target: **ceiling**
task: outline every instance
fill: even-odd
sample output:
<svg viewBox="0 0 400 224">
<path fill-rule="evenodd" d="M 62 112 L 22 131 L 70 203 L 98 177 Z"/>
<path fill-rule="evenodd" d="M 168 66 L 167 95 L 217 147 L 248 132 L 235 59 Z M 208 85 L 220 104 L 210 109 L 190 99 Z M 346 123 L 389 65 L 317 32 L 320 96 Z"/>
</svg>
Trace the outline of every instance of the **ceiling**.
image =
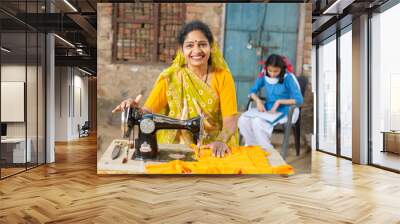
<svg viewBox="0 0 400 224">
<path fill-rule="evenodd" d="M 96 67 L 97 23 L 96 0 L 47 0 L 47 6 L 45 0 L 0 0 L 0 24 L 2 32 L 2 46 L 12 50 L 6 56 L 13 61 L 21 61 L 27 55 L 30 57 L 36 55 L 37 48 L 36 33 L 41 33 L 48 32 L 58 34 L 55 38 L 55 43 L 56 65 L 64 66 L 64 65 L 80 67 L 93 73 L 96 73 Z M 39 44 L 39 48 L 43 47 Z M 29 33 L 35 33 L 35 35 Z"/>
<path fill-rule="evenodd" d="M 352 23 L 352 19 L 360 15 L 369 11 L 373 11 L 387 2 L 389 0 L 313 0 L 312 25 L 312 35 L 314 44 L 318 43 L 323 40 L 332 35 L 336 32 L 337 28 L 341 29 L 348 25 Z"/>
</svg>

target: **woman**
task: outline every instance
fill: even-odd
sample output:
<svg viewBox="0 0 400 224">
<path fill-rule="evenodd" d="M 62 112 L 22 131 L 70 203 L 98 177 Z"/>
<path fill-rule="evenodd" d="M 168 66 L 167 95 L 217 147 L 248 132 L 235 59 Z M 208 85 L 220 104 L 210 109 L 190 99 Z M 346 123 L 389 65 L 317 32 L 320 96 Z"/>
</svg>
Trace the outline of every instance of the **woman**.
<svg viewBox="0 0 400 224">
<path fill-rule="evenodd" d="M 239 120 L 239 128 L 240 132 L 244 138 L 246 145 L 258 145 L 267 150 L 273 149 L 270 140 L 272 133 L 275 124 L 286 122 L 290 107 L 290 105 L 295 105 L 299 106 L 303 104 L 303 97 L 300 90 L 300 87 L 295 76 L 291 73 L 287 72 L 287 66 L 284 58 L 274 54 L 269 56 L 265 64 L 265 69 L 256 80 L 254 86 L 249 90 L 249 95 L 255 103 L 259 112 L 265 112 L 274 113 L 279 112 L 283 114 L 277 122 L 268 122 L 264 116 L 254 116 L 254 113 L 250 115 L 251 111 L 243 113 Z M 266 101 L 264 104 L 262 101 L 256 94 L 261 88 L 265 88 L 265 95 Z M 295 110 L 292 121 L 297 121 L 299 115 L 299 111 Z"/>
<path fill-rule="evenodd" d="M 208 26 L 202 22 L 198 21 L 194 21 L 185 25 L 179 33 L 178 38 L 179 48 L 172 65 L 161 73 L 156 82 L 149 96 L 142 109 L 147 112 L 164 114 L 170 117 L 181 119 L 187 119 L 195 117 L 201 114 L 204 116 L 204 123 L 205 137 L 202 143 L 213 149 L 213 156 L 222 157 L 230 153 L 229 147 L 238 146 L 237 129 L 237 106 L 235 89 L 233 79 L 228 67 L 225 62 Z M 161 130 L 157 132 L 157 139 L 159 143 L 165 143 L 169 144 L 178 143 L 184 143 L 188 144 L 192 143 L 190 134 L 185 130 Z M 115 108 L 113 112 L 124 110 L 124 108 L 138 106 L 139 100 L 127 99 Z"/>
</svg>

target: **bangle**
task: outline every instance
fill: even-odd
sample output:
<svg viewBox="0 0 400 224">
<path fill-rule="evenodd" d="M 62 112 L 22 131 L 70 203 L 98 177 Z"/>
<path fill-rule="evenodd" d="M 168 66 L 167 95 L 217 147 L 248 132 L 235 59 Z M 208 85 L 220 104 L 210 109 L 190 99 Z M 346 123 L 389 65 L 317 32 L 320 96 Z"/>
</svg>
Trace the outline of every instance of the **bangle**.
<svg viewBox="0 0 400 224">
<path fill-rule="evenodd" d="M 225 143 L 229 140 L 233 133 L 229 133 L 231 132 L 227 129 L 225 128 L 223 128 L 220 133 L 215 140 L 215 141 L 219 141 Z"/>
<path fill-rule="evenodd" d="M 227 142 L 223 139 L 219 137 L 218 136 L 215 140 L 215 142 L 221 142 L 225 143 Z"/>
</svg>

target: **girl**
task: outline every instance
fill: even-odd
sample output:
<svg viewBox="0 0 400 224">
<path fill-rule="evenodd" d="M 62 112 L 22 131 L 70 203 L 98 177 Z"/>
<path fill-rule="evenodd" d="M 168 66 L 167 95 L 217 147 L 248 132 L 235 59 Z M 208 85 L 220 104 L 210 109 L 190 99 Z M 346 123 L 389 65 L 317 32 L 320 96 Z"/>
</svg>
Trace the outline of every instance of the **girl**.
<svg viewBox="0 0 400 224">
<path fill-rule="evenodd" d="M 265 71 L 259 75 L 249 92 L 249 96 L 256 104 L 258 112 L 268 112 L 273 114 L 278 112 L 282 113 L 282 117 L 276 122 L 271 123 L 265 120 L 264 116 L 254 116 L 254 112 L 250 117 L 250 111 L 243 113 L 240 117 L 238 123 L 239 130 L 244 138 L 246 145 L 258 145 L 266 150 L 273 149 L 270 140 L 274 125 L 281 123 L 286 123 L 290 107 L 290 105 L 295 105 L 299 106 L 303 104 L 303 97 L 300 90 L 300 87 L 295 76 L 291 73 L 287 72 L 287 66 L 283 57 L 274 54 L 269 56 L 265 64 Z M 264 104 L 256 94 L 261 88 L 265 89 L 265 95 L 266 101 Z M 292 122 L 296 122 L 299 115 L 298 109 L 296 109 L 293 115 Z"/>
</svg>

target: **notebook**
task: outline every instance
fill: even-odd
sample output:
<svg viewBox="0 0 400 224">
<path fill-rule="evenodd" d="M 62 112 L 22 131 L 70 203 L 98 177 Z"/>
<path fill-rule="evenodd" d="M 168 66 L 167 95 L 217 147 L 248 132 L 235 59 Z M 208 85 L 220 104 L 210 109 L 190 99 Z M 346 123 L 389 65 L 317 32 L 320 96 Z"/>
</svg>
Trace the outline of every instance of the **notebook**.
<svg viewBox="0 0 400 224">
<path fill-rule="evenodd" d="M 273 125 L 275 125 L 279 120 L 285 116 L 283 113 L 279 112 L 274 113 L 266 112 L 259 112 L 257 108 L 251 108 L 246 112 L 242 115 L 251 118 L 258 117 L 264 120 Z"/>
</svg>

